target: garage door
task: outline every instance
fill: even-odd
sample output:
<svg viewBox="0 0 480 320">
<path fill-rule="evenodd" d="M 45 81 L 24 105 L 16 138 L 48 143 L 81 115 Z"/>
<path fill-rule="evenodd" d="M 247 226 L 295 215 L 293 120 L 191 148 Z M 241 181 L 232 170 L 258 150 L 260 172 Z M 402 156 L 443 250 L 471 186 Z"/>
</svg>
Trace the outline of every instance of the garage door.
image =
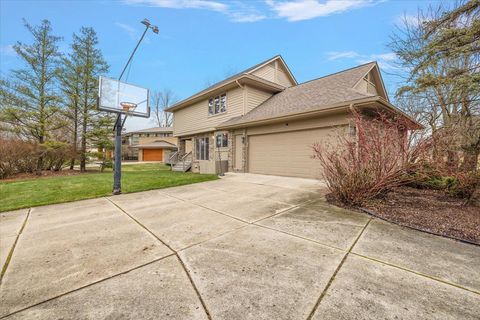
<svg viewBox="0 0 480 320">
<path fill-rule="evenodd" d="M 163 161 L 163 149 L 143 149 L 143 161 Z"/>
<path fill-rule="evenodd" d="M 319 178 L 321 171 L 319 161 L 312 158 L 313 152 L 312 145 L 317 142 L 324 141 L 332 131 L 328 128 L 317 129 L 249 136 L 248 166 L 249 172 L 253 173 L 300 177 L 309 178 Z"/>
</svg>

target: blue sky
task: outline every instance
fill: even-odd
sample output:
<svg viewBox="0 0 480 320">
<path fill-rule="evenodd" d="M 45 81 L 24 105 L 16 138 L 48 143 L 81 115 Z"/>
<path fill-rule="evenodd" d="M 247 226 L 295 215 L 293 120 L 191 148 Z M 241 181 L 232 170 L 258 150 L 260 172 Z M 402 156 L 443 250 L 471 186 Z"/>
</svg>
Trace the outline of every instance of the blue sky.
<svg viewBox="0 0 480 320">
<path fill-rule="evenodd" d="M 135 57 L 128 78 L 129 82 L 147 87 L 152 90 L 171 89 L 180 100 L 211 84 L 277 54 L 281 54 L 299 83 L 376 59 L 382 70 L 388 91 L 392 94 L 399 83 L 399 78 L 391 75 L 400 72 L 394 66 L 395 57 L 387 47 L 390 35 L 403 17 L 415 17 L 418 8 L 424 8 L 435 1 L 341 0 L 257 0 L 245 1 L 189 0 L 51 1 L 26 1 L 0 0 L 0 71 L 2 76 L 7 76 L 10 69 L 21 67 L 11 47 L 17 41 L 31 43 L 31 37 L 23 26 L 22 17 L 32 24 L 37 24 L 45 18 L 51 21 L 55 34 L 64 37 L 60 50 L 67 51 L 73 33 L 78 31 L 81 26 L 91 26 L 97 31 L 102 51 L 111 68 L 109 75 L 114 78 L 118 76 L 143 29 L 142 19 L 147 18 L 160 29 L 159 35 L 149 33 Z M 150 120 L 128 119 L 127 129 L 132 130 L 151 126 Z"/>
</svg>

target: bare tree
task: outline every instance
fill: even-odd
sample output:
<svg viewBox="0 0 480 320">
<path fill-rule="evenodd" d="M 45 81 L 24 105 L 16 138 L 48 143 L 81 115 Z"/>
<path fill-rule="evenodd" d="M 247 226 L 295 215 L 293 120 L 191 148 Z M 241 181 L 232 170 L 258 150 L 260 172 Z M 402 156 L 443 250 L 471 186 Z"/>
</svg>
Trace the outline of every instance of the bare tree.
<svg viewBox="0 0 480 320">
<path fill-rule="evenodd" d="M 443 3 L 438 6 L 419 11 L 416 21 L 406 19 L 393 35 L 390 47 L 399 59 L 399 69 L 406 72 L 406 83 L 397 92 L 396 97 L 399 104 L 412 113 L 429 128 L 433 135 L 439 130 L 455 133 L 455 140 L 450 142 L 450 148 L 447 152 L 447 162 L 455 169 L 460 163 L 467 171 L 475 171 L 480 153 L 480 136 L 478 128 L 478 120 L 480 116 L 480 84 L 479 80 L 480 60 L 480 22 L 480 0 L 464 0 L 453 3 Z M 462 157 L 457 156 L 458 152 L 464 153 Z"/>
<path fill-rule="evenodd" d="M 157 91 L 153 92 L 152 97 L 152 105 L 153 121 L 156 126 L 163 127 L 168 127 L 173 125 L 173 114 L 164 110 L 169 107 L 175 103 L 176 98 L 173 92 L 169 89 L 164 89 L 161 91 Z"/>
</svg>

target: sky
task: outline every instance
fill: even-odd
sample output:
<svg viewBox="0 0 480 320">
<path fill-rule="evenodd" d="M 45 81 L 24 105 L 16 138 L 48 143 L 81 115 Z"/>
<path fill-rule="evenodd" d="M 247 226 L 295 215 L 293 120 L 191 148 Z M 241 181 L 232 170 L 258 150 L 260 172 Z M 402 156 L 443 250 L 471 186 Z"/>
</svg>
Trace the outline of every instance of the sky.
<svg viewBox="0 0 480 320">
<path fill-rule="evenodd" d="M 61 52 L 68 52 L 73 33 L 78 32 L 82 26 L 92 27 L 96 30 L 99 40 L 99 47 L 110 67 L 109 76 L 114 78 L 118 77 L 144 28 L 140 21 L 146 18 L 159 27 L 159 35 L 149 32 L 137 51 L 127 78 L 122 80 L 148 88 L 152 91 L 172 90 L 177 100 L 183 99 L 222 79 L 276 55 L 281 54 L 299 83 L 375 60 L 379 63 L 389 94 L 393 95 L 401 80 L 397 75 L 400 71 L 395 64 L 396 57 L 388 47 L 390 37 L 402 20 L 416 17 L 418 8 L 425 8 L 437 1 L 391 0 L 253 0 L 246 1 L 196 0 L 116 0 L 50 1 L 0 0 L 0 76 L 8 77 L 10 70 L 23 67 L 12 48 L 16 42 L 31 43 L 32 38 L 24 26 L 23 19 L 34 25 L 39 24 L 44 18 L 51 21 L 54 34 L 63 37 L 60 47 Z M 126 124 L 127 131 L 137 130 L 154 126 L 151 119 L 129 118 Z"/>
</svg>

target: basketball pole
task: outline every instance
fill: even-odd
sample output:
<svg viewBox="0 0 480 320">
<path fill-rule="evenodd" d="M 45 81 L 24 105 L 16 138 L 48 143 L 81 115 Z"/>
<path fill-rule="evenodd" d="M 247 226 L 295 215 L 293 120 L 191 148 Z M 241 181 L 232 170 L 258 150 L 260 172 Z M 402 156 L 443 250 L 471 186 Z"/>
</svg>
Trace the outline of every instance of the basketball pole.
<svg viewBox="0 0 480 320">
<path fill-rule="evenodd" d="M 127 117 L 127 113 L 122 120 L 122 115 L 123 114 L 119 113 L 115 122 L 114 130 L 115 132 L 115 145 L 114 150 L 115 150 L 114 173 L 114 179 L 112 195 L 116 195 L 121 194 L 121 173 L 122 139 L 121 137 L 123 126 Z M 141 37 L 137 43 L 120 75 L 117 81 L 120 81 L 124 74 L 127 68 L 130 64 L 132 60 L 134 55 L 148 30 L 151 28 L 154 33 L 158 34 L 158 27 L 151 25 L 148 19 L 144 19 L 141 23 L 145 25 L 146 27 Z"/>
</svg>

